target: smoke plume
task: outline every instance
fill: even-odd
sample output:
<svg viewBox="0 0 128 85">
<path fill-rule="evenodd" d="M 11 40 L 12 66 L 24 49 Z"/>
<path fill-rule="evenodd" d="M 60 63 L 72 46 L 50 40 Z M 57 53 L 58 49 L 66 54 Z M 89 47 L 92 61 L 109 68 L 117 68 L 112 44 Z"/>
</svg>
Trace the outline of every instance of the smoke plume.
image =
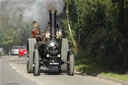
<svg viewBox="0 0 128 85">
<path fill-rule="evenodd" d="M 31 24 L 33 20 L 34 21 L 37 21 L 40 25 L 43 30 L 44 27 L 45 29 L 49 20 L 49 16 L 48 11 L 54 9 L 58 10 L 57 11 L 57 15 L 60 15 L 63 11 L 63 9 L 64 5 L 63 0 L 7 0 L 7 2 L 6 9 L 9 20 L 8 19 L 9 24 L 16 26 L 17 25 L 17 21 L 21 18 L 23 22 Z"/>
</svg>

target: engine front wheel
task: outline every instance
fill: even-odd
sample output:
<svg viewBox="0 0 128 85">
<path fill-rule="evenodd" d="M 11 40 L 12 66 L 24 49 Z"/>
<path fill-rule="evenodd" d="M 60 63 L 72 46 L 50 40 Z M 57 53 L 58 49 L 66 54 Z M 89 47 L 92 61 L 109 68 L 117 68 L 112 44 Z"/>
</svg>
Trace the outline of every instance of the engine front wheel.
<svg viewBox="0 0 128 85">
<path fill-rule="evenodd" d="M 34 56 L 34 63 L 33 70 L 33 74 L 34 76 L 38 76 L 40 74 L 39 71 L 39 53 L 37 49 L 35 49 Z"/>
<path fill-rule="evenodd" d="M 68 69 L 67 74 L 73 76 L 74 74 L 74 57 L 73 53 L 70 52 L 68 55 L 67 63 L 68 61 L 67 66 L 67 71 Z"/>
</svg>

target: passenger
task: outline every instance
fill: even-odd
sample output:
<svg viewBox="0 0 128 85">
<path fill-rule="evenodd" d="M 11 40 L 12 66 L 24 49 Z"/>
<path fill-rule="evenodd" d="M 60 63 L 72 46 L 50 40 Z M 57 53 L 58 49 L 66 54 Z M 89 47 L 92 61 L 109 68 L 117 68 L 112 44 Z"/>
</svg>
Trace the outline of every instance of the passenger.
<svg viewBox="0 0 128 85">
<path fill-rule="evenodd" d="M 46 35 L 45 35 L 48 40 L 50 37 L 50 22 L 48 22 L 48 26 L 46 28 Z M 60 26 L 57 22 L 56 27 L 56 37 L 58 40 L 60 36 L 59 35 L 59 30 Z"/>
<path fill-rule="evenodd" d="M 49 31 L 50 33 L 50 22 L 48 22 L 48 26 L 46 27 L 46 31 Z"/>
<path fill-rule="evenodd" d="M 48 40 L 50 37 L 50 22 L 48 22 L 48 26 L 46 28 L 46 35 L 45 35 Z"/>
</svg>

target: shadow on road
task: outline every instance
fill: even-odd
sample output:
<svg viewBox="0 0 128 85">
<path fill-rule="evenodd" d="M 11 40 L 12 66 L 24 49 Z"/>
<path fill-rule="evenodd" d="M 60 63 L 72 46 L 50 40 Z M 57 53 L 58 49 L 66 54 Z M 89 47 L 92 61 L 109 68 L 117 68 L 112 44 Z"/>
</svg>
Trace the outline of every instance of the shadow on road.
<svg viewBox="0 0 128 85">
<path fill-rule="evenodd" d="M 57 68 L 53 67 L 54 68 L 44 68 L 46 69 L 41 68 L 40 70 L 40 74 L 43 73 L 45 73 L 47 75 L 64 75 L 60 73 L 59 73 Z"/>
</svg>

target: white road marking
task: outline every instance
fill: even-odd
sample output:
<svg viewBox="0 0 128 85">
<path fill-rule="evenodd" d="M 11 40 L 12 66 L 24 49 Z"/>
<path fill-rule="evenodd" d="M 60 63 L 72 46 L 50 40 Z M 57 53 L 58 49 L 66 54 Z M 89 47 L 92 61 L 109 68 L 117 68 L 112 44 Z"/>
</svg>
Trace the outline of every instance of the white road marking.
<svg viewBox="0 0 128 85">
<path fill-rule="evenodd" d="M 22 75 L 26 78 L 31 80 L 32 81 L 36 82 L 38 85 L 44 85 L 42 83 L 35 79 L 33 79 L 30 77 L 22 73 L 20 70 L 16 69 L 14 65 L 10 63 L 9 65 L 18 73 Z"/>
<path fill-rule="evenodd" d="M 1 59 L 0 61 L 0 76 L 2 73 L 1 70 L 2 67 L 1 66 Z M 0 83 L 2 78 L 1 77 L 1 75 L 0 77 Z"/>
<path fill-rule="evenodd" d="M 51 80 L 51 83 L 50 82 L 45 82 L 46 80 L 42 80 L 44 77 L 41 77 L 39 76 L 39 77 L 35 77 L 35 76 L 33 76 L 33 74 L 29 74 L 26 71 L 25 67 L 22 64 L 20 65 L 19 64 L 16 64 L 12 62 L 12 63 L 9 64 L 17 73 L 21 74 L 23 76 L 28 79 L 37 83 L 38 85 L 44 85 L 45 84 L 48 85 L 50 83 L 50 85 L 52 85 L 52 82 L 56 81 L 56 79 L 54 80 L 53 76 L 52 78 L 50 78 L 50 79 L 53 79 Z M 62 79 L 63 77 L 60 79 L 61 81 L 60 82 L 58 81 L 59 83 L 64 82 L 63 79 Z M 109 81 L 106 82 L 113 83 Z M 67 85 L 63 83 L 62 85 Z M 117 83 L 116 85 L 121 85 Z M 114 85 L 116 84 L 113 81 Z M 58 85 L 58 83 L 54 85 Z M 49 79 L 48 77 L 45 77 Z M 102 79 L 99 79 L 99 80 L 102 80 Z M 20 66 L 20 67 L 19 66 Z M 75 79 L 75 78 L 74 78 Z M 59 79 L 58 79 L 59 80 Z M 62 79 L 62 80 L 61 79 Z M 70 79 L 69 80 L 70 80 Z M 108 84 L 107 85 L 108 85 Z"/>
</svg>

